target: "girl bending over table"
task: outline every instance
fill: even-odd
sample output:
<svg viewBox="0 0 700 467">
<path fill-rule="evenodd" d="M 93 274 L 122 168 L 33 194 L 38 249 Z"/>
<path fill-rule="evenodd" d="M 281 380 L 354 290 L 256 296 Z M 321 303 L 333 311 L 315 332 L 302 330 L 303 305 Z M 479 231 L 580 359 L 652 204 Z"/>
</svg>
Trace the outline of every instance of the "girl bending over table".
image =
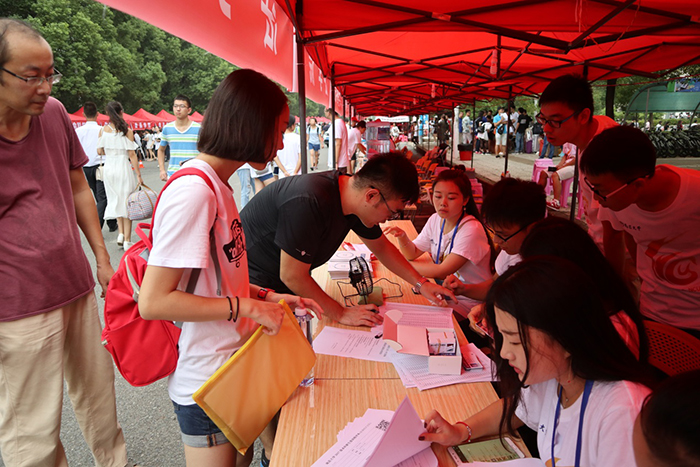
<svg viewBox="0 0 700 467">
<path fill-rule="evenodd" d="M 635 465 L 631 441 L 634 421 L 649 390 L 647 386 L 653 379 L 647 367 L 638 361 L 615 329 L 590 279 L 574 264 L 561 258 L 541 256 L 527 259 L 509 269 L 496 280 L 486 299 L 487 320 L 492 328 L 498 330 L 494 337 L 494 355 L 503 398 L 463 421 L 451 425 L 434 410 L 426 418 L 427 431 L 419 438 L 445 445 L 455 445 L 479 438 L 513 433 L 524 424 L 537 431 L 537 442 L 541 458 L 549 466 L 619 467 Z M 553 276 L 561 282 L 559 287 L 550 287 Z"/>
</svg>

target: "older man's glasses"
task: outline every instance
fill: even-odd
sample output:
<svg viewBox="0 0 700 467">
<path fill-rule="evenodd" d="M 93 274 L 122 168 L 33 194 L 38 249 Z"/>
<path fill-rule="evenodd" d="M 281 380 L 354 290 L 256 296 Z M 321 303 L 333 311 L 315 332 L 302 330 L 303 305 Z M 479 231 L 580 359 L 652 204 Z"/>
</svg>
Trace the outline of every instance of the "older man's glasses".
<svg viewBox="0 0 700 467">
<path fill-rule="evenodd" d="M 34 87 L 38 87 L 42 85 L 46 82 L 50 85 L 57 84 L 61 79 L 63 75 L 61 73 L 57 72 L 50 76 L 46 77 L 25 77 L 17 74 L 3 67 L 0 67 L 0 70 L 5 72 L 23 81 L 29 85 Z"/>
</svg>

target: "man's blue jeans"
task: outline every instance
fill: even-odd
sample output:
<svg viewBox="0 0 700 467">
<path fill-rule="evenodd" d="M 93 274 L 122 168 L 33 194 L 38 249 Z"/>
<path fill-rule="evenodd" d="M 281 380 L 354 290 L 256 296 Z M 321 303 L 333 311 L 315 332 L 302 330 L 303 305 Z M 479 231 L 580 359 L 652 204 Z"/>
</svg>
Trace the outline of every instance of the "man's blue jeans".
<svg viewBox="0 0 700 467">
<path fill-rule="evenodd" d="M 524 149 L 524 135 L 525 134 L 516 132 L 515 135 L 515 152 L 517 153 L 521 153 L 525 152 Z"/>
<path fill-rule="evenodd" d="M 546 135 L 543 135 L 544 138 L 542 150 L 539 157 L 541 159 L 545 157 L 552 159 L 554 155 L 554 151 L 555 147 L 549 143 L 547 138 Z M 549 153 L 548 155 L 546 154 Z"/>
<path fill-rule="evenodd" d="M 239 179 L 241 187 L 241 204 L 238 208 L 240 212 L 250 200 L 252 194 L 254 194 L 254 187 L 253 182 L 251 177 L 251 173 L 250 169 L 246 168 L 240 168 L 235 172 L 237 172 Z"/>
</svg>

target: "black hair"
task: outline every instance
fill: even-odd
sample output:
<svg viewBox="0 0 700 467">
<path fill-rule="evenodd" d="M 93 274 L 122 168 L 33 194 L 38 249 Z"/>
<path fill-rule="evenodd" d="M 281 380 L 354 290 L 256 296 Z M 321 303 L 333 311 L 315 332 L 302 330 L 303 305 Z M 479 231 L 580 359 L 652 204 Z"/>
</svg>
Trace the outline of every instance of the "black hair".
<svg viewBox="0 0 700 467">
<path fill-rule="evenodd" d="M 276 153 L 276 123 L 287 104 L 287 98 L 277 85 L 261 73 L 248 69 L 240 69 L 231 73 L 219 84 L 211 99 L 200 130 L 198 148 L 200 152 L 226 159 L 247 162 L 265 162 L 271 160 Z"/>
<path fill-rule="evenodd" d="M 292 115 L 290 115 L 289 118 L 286 129 L 296 128 L 296 117 Z"/>
<path fill-rule="evenodd" d="M 494 272 L 493 266 L 494 266 L 497 253 L 491 237 L 485 227 L 480 214 L 473 197 L 471 183 L 462 165 L 459 169 L 454 169 L 441 171 L 437 176 L 433 182 L 433 187 L 442 182 L 451 182 L 455 184 L 460 191 L 464 198 L 468 200 L 464 208 L 465 213 L 472 216 L 477 219 L 482 226 L 490 247 L 490 263 L 491 272 Z"/>
<path fill-rule="evenodd" d="M 572 111 L 579 112 L 587 108 L 590 110 L 590 118 L 593 118 L 594 104 L 591 86 L 582 76 L 573 74 L 568 74 L 559 77 L 550 82 L 541 95 L 539 101 L 540 108 L 543 104 L 556 103 L 562 103 L 568 106 Z"/>
<path fill-rule="evenodd" d="M 115 101 L 111 101 L 106 105 L 105 110 L 106 115 L 108 116 L 110 121 L 115 127 L 117 131 L 125 135 L 128 133 L 128 126 L 122 115 L 123 113 L 123 107 L 119 102 Z"/>
<path fill-rule="evenodd" d="M 523 107 L 519 107 L 518 110 L 519 113 L 525 113 L 526 111 Z"/>
<path fill-rule="evenodd" d="M 636 328 L 636 336 L 639 343 L 639 359 L 643 362 L 647 362 L 649 346 L 647 336 L 644 330 L 643 318 L 634 299 L 623 281 L 585 230 L 572 221 L 559 217 L 551 216 L 535 223 L 521 245 L 520 254 L 523 258 L 545 255 L 555 256 L 566 259 L 578 265 L 581 269 L 593 282 L 598 293 L 609 316 L 622 312 L 626 314 L 634 324 Z"/>
<path fill-rule="evenodd" d="M 174 99 L 174 101 L 178 101 L 178 100 L 186 102 L 188 107 L 191 108 L 191 100 L 187 96 L 180 94 L 178 94 Z"/>
<path fill-rule="evenodd" d="M 503 336 L 498 332 L 494 333 L 493 354 L 504 402 L 499 431 L 502 435 L 507 432 L 514 435 L 512 423 L 523 385 L 530 373 L 531 351 L 529 347 L 529 330 L 539 330 L 553 342 L 557 343 L 569 354 L 572 374 L 580 378 L 596 381 L 628 381 L 650 385 L 654 383 L 649 368 L 638 360 L 625 344 L 612 323 L 590 278 L 575 264 L 565 259 L 551 256 L 530 257 L 510 268 L 494 282 L 486 298 L 487 323 L 493 329 L 497 329 L 495 317 L 495 306 L 517 319 L 519 337 L 526 357 L 527 367 L 521 380 L 516 372 L 500 354 L 503 346 Z M 551 278 L 558 278 L 558 287 L 551 287 Z"/>
<path fill-rule="evenodd" d="M 491 227 L 504 227 L 515 226 L 522 228 L 544 218 L 546 211 L 546 195 L 542 186 L 534 182 L 521 180 L 513 178 L 505 178 L 495 184 L 486 195 L 481 210 L 484 221 Z"/>
<path fill-rule="evenodd" d="M 648 396 L 641 410 L 639 418 L 642 432 L 651 453 L 660 462 L 662 467 L 700 467 L 700 443 L 697 438 L 700 431 L 700 405 L 697 401 L 697 392 L 700 387 L 700 370 L 693 370 L 667 379 L 660 384 L 653 393 Z"/>
<path fill-rule="evenodd" d="M 599 175 L 610 173 L 618 179 L 625 182 L 638 177 L 654 174 L 656 164 L 656 149 L 644 132 L 633 127 L 625 126 L 617 126 L 605 130 L 593 138 L 580 158 L 580 168 L 583 173 L 589 175 Z"/>
<path fill-rule="evenodd" d="M 366 122 L 363 120 L 361 120 L 357 122 L 355 126 L 357 128 L 366 128 Z"/>
<path fill-rule="evenodd" d="M 96 117 L 98 113 L 96 104 L 95 103 L 90 101 L 86 101 L 83 106 L 83 112 L 85 117 L 88 118 L 92 119 Z"/>
<path fill-rule="evenodd" d="M 43 39 L 42 35 L 31 25 L 24 21 L 12 18 L 0 18 L 0 67 L 4 67 L 6 63 L 10 60 L 10 53 L 8 49 L 8 43 L 7 38 L 10 33 L 19 33 L 32 38 L 39 39 Z M 2 73 L 0 73 L 0 84 L 3 83 Z"/>
<path fill-rule="evenodd" d="M 372 186 L 378 189 L 388 198 L 392 199 L 397 198 L 407 203 L 414 203 L 418 198 L 420 191 L 417 171 L 414 164 L 402 153 L 396 152 L 392 152 L 377 155 L 369 159 L 364 165 L 353 177 L 353 183 L 356 188 L 360 189 Z"/>
</svg>

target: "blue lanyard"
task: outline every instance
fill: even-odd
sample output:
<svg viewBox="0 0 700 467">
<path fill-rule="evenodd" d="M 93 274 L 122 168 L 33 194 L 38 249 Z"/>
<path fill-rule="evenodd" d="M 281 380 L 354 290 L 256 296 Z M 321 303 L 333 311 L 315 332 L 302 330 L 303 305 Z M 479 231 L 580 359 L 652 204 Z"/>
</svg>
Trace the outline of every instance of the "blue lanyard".
<svg viewBox="0 0 700 467">
<path fill-rule="evenodd" d="M 444 219 L 441 227 L 437 252 L 435 259 L 434 257 L 435 264 L 440 264 L 440 256 L 441 244 L 443 236 L 446 219 Z M 454 230 L 449 249 L 450 253 L 451 252 L 457 232 L 460 226 L 461 221 L 464 215 L 464 210 L 459 218 Z M 446 250 L 446 256 L 448 253 Z"/>
<path fill-rule="evenodd" d="M 584 415 L 588 402 L 593 385 L 593 380 L 586 380 L 584 391 L 582 397 L 576 447 L 575 462 L 575 467 L 580 467 L 581 447 L 581 443 Z M 552 467 L 556 467 L 554 452 L 556 434 L 561 408 L 562 388 L 560 387 L 558 394 L 558 398 L 553 427 L 551 447 L 551 463 Z"/>
</svg>

